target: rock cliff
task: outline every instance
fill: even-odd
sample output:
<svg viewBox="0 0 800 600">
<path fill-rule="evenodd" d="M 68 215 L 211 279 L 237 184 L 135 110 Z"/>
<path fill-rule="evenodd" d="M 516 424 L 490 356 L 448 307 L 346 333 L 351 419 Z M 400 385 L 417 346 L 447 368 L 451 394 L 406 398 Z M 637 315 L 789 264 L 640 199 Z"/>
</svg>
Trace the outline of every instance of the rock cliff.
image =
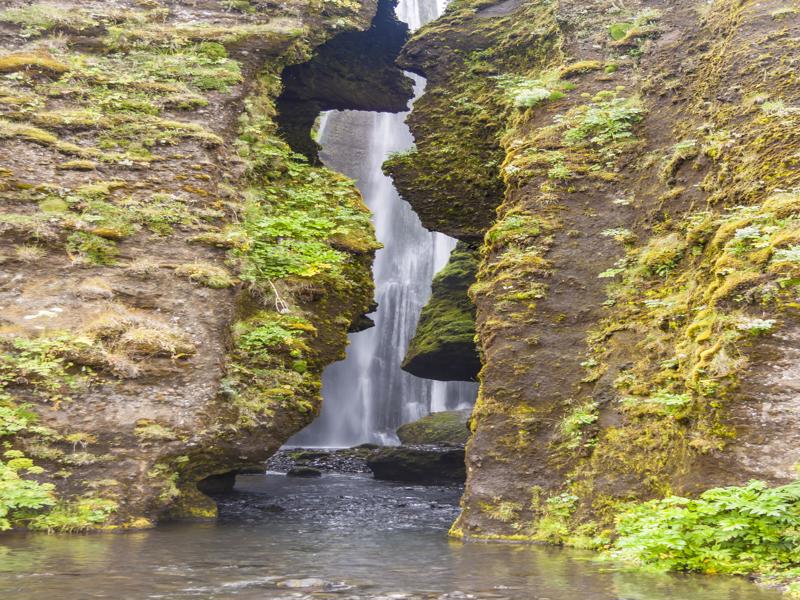
<svg viewBox="0 0 800 600">
<path fill-rule="evenodd" d="M 692 497 L 717 486 L 743 486 L 753 478 L 774 486 L 793 483 L 799 456 L 800 250 L 800 88 L 796 74 L 800 16 L 795 5 L 780 1 L 718 0 L 701 6 L 694 2 L 506 0 L 502 2 L 455 0 L 442 18 L 416 34 L 402 53 L 402 65 L 428 77 L 428 87 L 410 119 L 417 147 L 385 165 L 428 226 L 471 242 L 482 237 L 480 267 L 470 293 L 477 308 L 477 337 L 483 362 L 480 397 L 472 417 L 473 435 L 467 450 L 468 478 L 462 513 L 452 533 L 465 538 L 534 540 L 588 546 L 605 545 L 615 533 L 615 517 L 640 502 L 675 494 Z"/>
<path fill-rule="evenodd" d="M 285 68 L 309 60 L 318 46 L 342 33 L 369 29 L 377 2 L 296 0 L 291 2 L 118 0 L 43 3 L 5 2 L 0 13 L 0 294 L 0 529 L 16 526 L 58 531 L 147 526 L 163 516 L 213 517 L 216 506 L 196 488 L 203 479 L 261 463 L 291 435 L 310 422 L 319 409 L 320 374 L 325 365 L 342 357 L 348 328 L 366 312 L 372 299 L 371 262 L 376 245 L 368 212 L 351 180 L 310 164 L 278 137 L 275 105 Z"/>
</svg>

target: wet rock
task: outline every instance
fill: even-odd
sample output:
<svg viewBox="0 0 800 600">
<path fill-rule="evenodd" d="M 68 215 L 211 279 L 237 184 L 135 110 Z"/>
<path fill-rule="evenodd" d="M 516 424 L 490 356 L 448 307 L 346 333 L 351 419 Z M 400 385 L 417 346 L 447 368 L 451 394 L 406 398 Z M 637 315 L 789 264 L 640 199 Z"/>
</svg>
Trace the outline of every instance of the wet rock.
<svg viewBox="0 0 800 600">
<path fill-rule="evenodd" d="M 402 444 L 408 445 L 419 444 L 448 444 L 461 445 L 465 444 L 469 437 L 468 422 L 470 411 L 444 411 L 426 416 L 414 422 L 403 425 L 397 431 L 397 435 Z"/>
<path fill-rule="evenodd" d="M 465 452 L 462 446 L 426 445 L 418 445 L 378 449 L 367 459 L 367 464 L 376 479 L 400 481 L 429 484 L 444 483 L 462 483 L 466 477 L 466 470 L 464 460 Z"/>
<path fill-rule="evenodd" d="M 312 467 L 302 466 L 297 466 L 286 472 L 287 476 L 298 477 L 321 477 L 322 473 L 320 470 Z"/>
<path fill-rule="evenodd" d="M 446 267 L 436 275 L 432 283 L 432 296 L 422 311 L 415 334 L 410 344 L 402 366 L 404 370 L 419 377 L 447 381 L 475 381 L 482 365 L 475 344 L 475 307 L 468 295 L 468 289 L 475 281 L 478 262 L 478 250 L 463 242 L 459 242 Z"/>
<path fill-rule="evenodd" d="M 310 467 L 324 472 L 347 473 L 369 473 L 365 458 L 378 446 L 366 447 L 360 447 L 348 449 L 304 449 L 282 450 L 275 454 L 267 463 L 267 470 L 277 472 L 287 473 L 295 467 Z"/>
<path fill-rule="evenodd" d="M 277 584 L 280 587 L 301 589 L 316 588 L 323 588 L 328 582 L 319 578 L 306 578 L 302 579 L 291 579 L 282 581 Z"/>
</svg>

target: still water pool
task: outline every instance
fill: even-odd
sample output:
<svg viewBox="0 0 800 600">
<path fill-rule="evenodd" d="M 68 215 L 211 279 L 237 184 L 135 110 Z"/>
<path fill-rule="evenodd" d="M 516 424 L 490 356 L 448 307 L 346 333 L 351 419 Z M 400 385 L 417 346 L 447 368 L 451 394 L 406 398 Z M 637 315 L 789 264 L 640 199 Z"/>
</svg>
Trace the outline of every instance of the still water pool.
<svg viewBox="0 0 800 600">
<path fill-rule="evenodd" d="M 593 561 L 591 554 L 555 548 L 494 544 L 466 544 L 448 539 L 446 530 L 456 515 L 459 489 L 411 486 L 382 482 L 360 475 L 329 475 L 316 479 L 289 478 L 282 475 L 240 475 L 236 493 L 221 499 L 221 519 L 215 524 L 186 523 L 165 525 L 150 531 L 88 536 L 17 535 L 0 539 L 0 600 L 164 599 L 311 600 L 411 599 L 597 600 L 780 600 L 779 593 L 760 589 L 741 579 L 656 575 L 614 571 L 606 564 Z"/>
</svg>

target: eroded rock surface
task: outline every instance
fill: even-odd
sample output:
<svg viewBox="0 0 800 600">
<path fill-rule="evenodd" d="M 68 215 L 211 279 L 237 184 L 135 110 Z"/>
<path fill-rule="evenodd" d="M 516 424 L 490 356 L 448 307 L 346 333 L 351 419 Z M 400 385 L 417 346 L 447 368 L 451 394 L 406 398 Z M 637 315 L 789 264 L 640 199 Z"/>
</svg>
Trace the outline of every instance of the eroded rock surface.
<svg viewBox="0 0 800 600">
<path fill-rule="evenodd" d="M 215 505 L 195 488 L 199 480 L 262 463 L 288 437 L 310 422 L 319 409 L 320 371 L 342 355 L 348 327 L 367 311 L 373 294 L 370 267 L 376 245 L 367 210 L 350 180 L 304 162 L 276 133 L 274 104 L 284 67 L 309 60 L 315 48 L 343 32 L 369 28 L 376 2 L 148 1 L 119 0 L 112 2 L 4 3 L 0 14 L 0 239 L 0 435 L 4 444 L 2 476 L 22 491 L 19 503 L 0 515 L 0 529 L 19 524 L 49 530 L 147 526 L 164 515 L 213 517 Z"/>
<path fill-rule="evenodd" d="M 417 145 L 411 152 L 391 158 L 386 167 L 427 226 L 471 242 L 482 237 L 480 268 L 470 294 L 477 307 L 478 344 L 483 362 L 480 396 L 472 418 L 473 435 L 467 450 L 468 477 L 462 515 L 452 533 L 468 538 L 533 540 L 592 545 L 605 538 L 625 503 L 677 493 L 692 496 L 714 486 L 741 485 L 755 477 L 775 486 L 795 480 L 796 447 L 783 441 L 797 437 L 795 366 L 800 260 L 797 232 L 800 217 L 799 88 L 794 72 L 800 19 L 785 3 L 717 0 L 698 12 L 694 2 L 462 2 L 452 3 L 444 17 L 420 31 L 405 48 L 402 64 L 428 77 L 428 86 L 410 121 Z"/>
</svg>

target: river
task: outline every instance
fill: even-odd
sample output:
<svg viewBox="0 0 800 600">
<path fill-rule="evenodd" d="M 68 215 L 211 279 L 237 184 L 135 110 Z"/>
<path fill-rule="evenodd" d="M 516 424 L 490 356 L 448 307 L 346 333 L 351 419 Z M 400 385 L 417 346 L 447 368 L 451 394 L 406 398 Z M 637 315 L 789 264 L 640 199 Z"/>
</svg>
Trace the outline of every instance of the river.
<svg viewBox="0 0 800 600">
<path fill-rule="evenodd" d="M 178 599 L 229 600 L 453 600 L 457 599 L 496 600 L 781 600 L 777 592 L 762 590 L 741 578 L 660 575 L 615 571 L 609 564 L 594 561 L 594 554 L 551 547 L 499 544 L 463 543 L 449 539 L 445 533 L 456 515 L 460 488 L 413 486 L 377 481 L 365 475 L 327 475 L 312 480 L 272 474 L 239 476 L 238 492 L 221 499 L 221 519 L 215 523 L 174 523 L 148 531 L 80 536 L 17 534 L 4 537 L 0 549 L 0 597 L 4 600 L 80 600 L 102 598 L 115 600 Z"/>
</svg>

